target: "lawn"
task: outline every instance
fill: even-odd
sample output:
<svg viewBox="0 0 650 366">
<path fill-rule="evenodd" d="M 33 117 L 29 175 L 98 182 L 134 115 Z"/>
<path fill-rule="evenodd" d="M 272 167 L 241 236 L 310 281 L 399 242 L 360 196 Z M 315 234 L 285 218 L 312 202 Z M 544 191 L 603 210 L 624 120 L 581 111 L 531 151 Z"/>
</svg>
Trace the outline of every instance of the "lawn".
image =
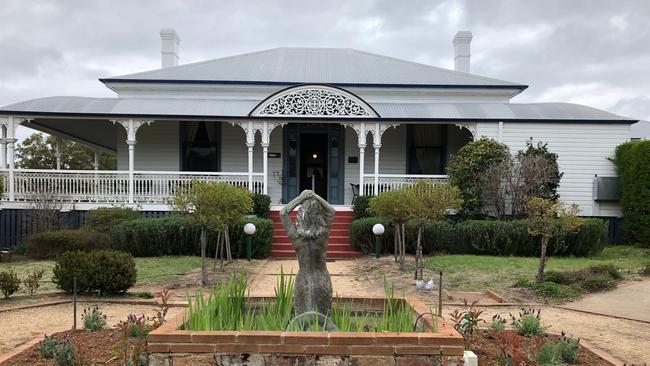
<svg viewBox="0 0 650 366">
<path fill-rule="evenodd" d="M 488 288 L 499 290 L 509 287 L 522 278 L 534 279 L 539 262 L 539 258 L 485 256 L 473 255 L 442 255 L 429 258 L 425 263 L 426 268 L 436 271 L 443 271 L 446 278 L 446 287 L 454 290 L 467 291 L 481 291 Z M 641 267 L 650 261 L 650 249 L 639 248 L 630 246 L 614 246 L 605 248 L 601 254 L 590 258 L 562 257 L 552 257 L 547 261 L 546 270 L 575 270 L 599 264 L 612 264 L 620 268 L 626 278 L 636 278 Z"/>
<path fill-rule="evenodd" d="M 137 280 L 136 285 L 153 285 L 168 282 L 193 270 L 200 267 L 200 257 L 182 256 L 168 256 L 166 257 L 158 257 L 136 258 Z M 9 263 L 0 263 L 0 271 L 10 270 L 14 270 L 22 280 L 24 278 L 35 269 L 42 269 L 45 271 L 39 292 L 56 290 L 55 284 L 51 282 L 54 261 L 47 260 L 41 261 L 26 260 Z"/>
</svg>

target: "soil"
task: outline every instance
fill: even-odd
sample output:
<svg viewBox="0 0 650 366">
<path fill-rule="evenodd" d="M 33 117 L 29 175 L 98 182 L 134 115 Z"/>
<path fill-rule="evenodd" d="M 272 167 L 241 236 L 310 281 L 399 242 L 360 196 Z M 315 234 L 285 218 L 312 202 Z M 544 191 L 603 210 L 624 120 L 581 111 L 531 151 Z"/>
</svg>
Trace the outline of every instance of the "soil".
<svg viewBox="0 0 650 366">
<path fill-rule="evenodd" d="M 84 360 L 97 364 L 110 365 L 118 365 L 122 364 L 120 358 L 114 355 L 113 350 L 120 346 L 120 342 L 121 332 L 114 329 L 108 329 L 95 332 L 88 332 L 83 330 L 62 332 L 53 335 L 56 339 L 61 341 L 67 336 L 74 345 Z M 38 350 L 38 344 L 31 347 L 5 362 L 2 366 L 17 366 L 21 365 L 40 366 L 51 366 L 55 364 L 53 360 L 44 360 Z"/>
<path fill-rule="evenodd" d="M 494 361 L 499 360 L 502 354 L 498 342 L 494 339 L 482 335 L 473 337 L 470 342 L 470 349 L 476 354 L 479 359 L 479 365 L 493 365 Z M 578 362 L 574 365 L 603 366 L 610 366 L 610 364 L 598 356 L 581 346 L 579 351 Z M 520 345 L 523 350 L 534 350 L 535 346 L 535 339 L 531 338 L 523 338 Z M 531 366 L 536 365 L 533 363 L 528 363 L 524 366 Z M 556 339 L 556 336 L 550 336 L 549 339 Z M 508 333 L 512 333 L 512 331 L 505 331 Z"/>
<path fill-rule="evenodd" d="M 116 329 L 95 332 L 79 331 L 71 331 L 58 333 L 53 336 L 60 341 L 67 336 L 80 353 L 84 360 L 107 365 L 119 365 L 121 360 L 113 354 L 113 350 L 120 346 L 120 337 L 121 333 Z M 479 365 L 492 365 L 494 361 L 498 360 L 501 354 L 497 341 L 493 339 L 480 336 L 472 338 L 471 345 L 471 350 L 475 352 L 479 358 Z M 38 345 L 35 345 L 7 361 L 4 366 L 30 365 L 35 366 L 50 366 L 55 363 L 51 360 L 46 360 L 42 358 L 38 350 Z M 578 360 L 575 365 L 604 366 L 611 365 L 596 355 L 581 347 Z M 534 348 L 534 339 L 524 338 L 521 344 L 522 348 L 527 350 Z"/>
<path fill-rule="evenodd" d="M 0 313 L 0 322 L 2 323 L 0 335 L 0 355 L 30 340 L 36 335 L 49 334 L 68 330 L 72 328 L 72 304 L 65 304 L 11 311 Z M 104 304 L 98 301 L 99 308 L 107 317 L 107 324 L 110 328 L 121 320 L 125 320 L 129 314 L 143 314 L 151 318 L 154 314 L 154 307 L 150 305 Z M 79 303 L 77 309 L 77 325 L 80 329 L 83 323 L 81 317 L 84 307 L 92 305 L 91 303 Z M 170 308 L 166 318 L 170 319 L 183 310 L 180 308 Z"/>
</svg>

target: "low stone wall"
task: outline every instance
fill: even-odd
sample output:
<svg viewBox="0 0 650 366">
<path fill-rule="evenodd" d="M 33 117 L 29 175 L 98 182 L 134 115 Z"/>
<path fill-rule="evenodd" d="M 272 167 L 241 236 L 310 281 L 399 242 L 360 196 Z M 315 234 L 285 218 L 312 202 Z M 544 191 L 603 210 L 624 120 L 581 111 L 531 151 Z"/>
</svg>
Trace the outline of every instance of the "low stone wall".
<svg viewBox="0 0 650 366">
<path fill-rule="evenodd" d="M 348 332 L 292 332 L 270 331 L 200 331 L 178 330 L 184 318 L 182 313 L 174 320 L 151 332 L 147 338 L 151 366 L 204 365 L 342 365 L 394 365 L 407 366 L 432 365 L 449 366 L 462 364 L 464 345 L 462 336 L 440 318 L 438 322 L 438 332 L 432 332 L 433 321 L 430 315 L 421 316 L 424 332 L 411 333 L 371 332 L 358 333 Z M 346 298 L 345 300 L 369 310 L 383 309 L 384 298 Z M 429 312 L 429 307 L 413 297 L 404 300 L 415 310 L 416 317 Z"/>
</svg>

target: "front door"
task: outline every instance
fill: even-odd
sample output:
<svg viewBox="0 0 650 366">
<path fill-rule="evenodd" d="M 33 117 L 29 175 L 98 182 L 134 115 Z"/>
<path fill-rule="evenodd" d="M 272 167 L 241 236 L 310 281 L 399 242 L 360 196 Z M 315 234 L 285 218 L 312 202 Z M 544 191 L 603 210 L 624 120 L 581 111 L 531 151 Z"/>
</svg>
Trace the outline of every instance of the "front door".
<svg viewBox="0 0 650 366">
<path fill-rule="evenodd" d="M 304 189 L 311 189 L 332 204 L 342 204 L 344 191 L 343 178 L 343 164 L 344 130 L 342 126 L 337 124 L 290 123 L 283 130 L 284 146 L 283 175 L 282 179 L 283 189 L 283 202 L 287 202 L 294 198 Z"/>
<path fill-rule="evenodd" d="M 299 166 L 300 184 L 299 191 L 310 189 L 323 198 L 328 199 L 328 192 L 327 188 L 328 184 L 328 136 L 326 132 L 322 133 L 314 133 L 308 132 L 300 134 L 300 168 Z"/>
</svg>

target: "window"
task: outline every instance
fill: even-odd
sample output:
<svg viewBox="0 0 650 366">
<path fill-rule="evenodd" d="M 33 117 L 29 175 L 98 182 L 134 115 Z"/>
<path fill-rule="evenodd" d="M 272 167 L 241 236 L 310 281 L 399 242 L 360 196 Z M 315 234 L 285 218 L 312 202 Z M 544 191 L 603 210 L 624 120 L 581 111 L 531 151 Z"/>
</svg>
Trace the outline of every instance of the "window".
<svg viewBox="0 0 650 366">
<path fill-rule="evenodd" d="M 219 124 L 214 122 L 201 122 L 191 121 L 189 122 L 181 122 L 180 126 L 182 171 L 189 171 L 206 172 L 215 171 L 219 171 Z"/>
<path fill-rule="evenodd" d="M 428 125 L 423 124 L 419 125 L 409 125 L 407 134 L 408 158 L 408 169 L 407 174 L 435 175 L 444 174 L 447 139 L 447 129 L 445 125 Z"/>
</svg>

